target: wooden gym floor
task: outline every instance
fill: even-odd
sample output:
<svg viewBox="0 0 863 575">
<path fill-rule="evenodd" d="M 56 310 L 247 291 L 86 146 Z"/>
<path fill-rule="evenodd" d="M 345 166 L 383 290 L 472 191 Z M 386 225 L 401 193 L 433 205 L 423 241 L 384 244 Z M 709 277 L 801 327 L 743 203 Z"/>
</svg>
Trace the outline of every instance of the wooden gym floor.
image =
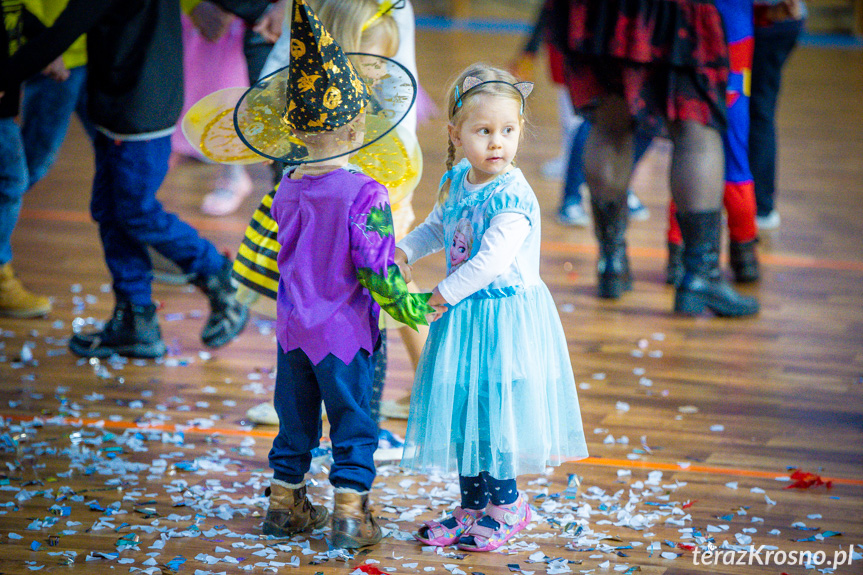
<svg viewBox="0 0 863 575">
<path fill-rule="evenodd" d="M 539 166 L 559 152 L 555 94 L 541 69 L 530 107 L 533 134 L 523 144 L 518 160 L 544 208 L 542 272 L 557 302 L 568 339 L 591 458 L 519 480 L 535 510 L 533 524 L 501 553 L 433 553 L 408 538 L 419 521 L 435 518 L 457 499 L 452 477 L 407 475 L 392 463 L 382 463 L 374 490 L 377 514 L 391 534 L 380 545 L 352 556 L 327 553 L 326 532 L 284 541 L 260 538 L 268 451 L 275 428 L 247 424 L 245 411 L 272 395 L 275 346 L 271 321 L 257 316 L 235 343 L 214 352 L 203 349 L 198 337 L 206 309 L 205 300 L 188 287 L 155 285 L 163 335 L 171 350 L 165 361 L 89 364 L 65 351 L 73 322 L 108 318 L 113 304 L 96 228 L 88 213 L 93 153 L 76 122 L 51 174 L 28 193 L 13 240 L 16 270 L 31 289 L 54 296 L 54 311 L 45 319 L 0 321 L 0 573 L 54 572 L 233 573 L 350 573 L 363 564 L 366 572 L 421 573 L 719 573 L 814 573 L 842 559 L 835 573 L 863 573 L 863 158 L 863 51 L 800 47 L 788 63 L 779 115 L 781 228 L 761 235 L 762 281 L 740 289 L 761 299 L 762 313 L 750 319 L 683 318 L 670 313 L 673 290 L 664 284 L 668 145 L 657 143 L 637 171 L 633 187 L 651 211 L 649 221 L 633 223 L 628 236 L 636 280 L 633 291 L 614 303 L 595 298 L 595 242 L 590 229 L 562 228 L 554 220 L 561 184 L 540 179 Z M 189 162 L 172 169 L 159 197 L 221 248 L 234 253 L 268 178 L 263 166 L 253 168 L 258 191 L 234 216 L 205 218 L 197 210 L 215 175 L 214 167 Z M 421 30 L 418 35 L 420 80 L 438 103 L 446 80 L 468 63 L 482 59 L 503 65 L 521 41 L 516 36 Z M 414 202 L 420 219 L 430 210 L 445 155 L 444 120 L 438 116 L 420 128 L 426 171 Z M 408 393 L 413 375 L 401 341 L 392 333 L 386 398 L 397 399 Z M 708 565 L 695 543 L 761 551 L 735 566 L 741 554 L 716 554 Z M 432 257 L 417 266 L 418 282 L 429 289 L 442 275 L 442 259 Z M 312 498 L 331 505 L 331 491 L 324 472 L 313 475 Z M 388 420 L 382 426 L 403 435 L 404 421 Z M 789 560 L 812 556 L 812 569 Z M 565 489 L 580 476 L 580 493 Z M 794 470 L 809 474 L 795 487 Z"/>
</svg>

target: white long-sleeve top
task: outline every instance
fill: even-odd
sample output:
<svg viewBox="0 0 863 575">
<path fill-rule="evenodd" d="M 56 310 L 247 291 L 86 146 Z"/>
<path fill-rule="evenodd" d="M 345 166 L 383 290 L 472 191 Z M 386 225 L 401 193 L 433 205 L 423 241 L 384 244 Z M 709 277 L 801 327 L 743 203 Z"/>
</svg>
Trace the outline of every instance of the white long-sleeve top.
<svg viewBox="0 0 863 575">
<path fill-rule="evenodd" d="M 454 305 L 477 291 L 486 287 L 496 278 L 511 266 L 522 244 L 529 234 L 531 227 L 529 220 L 521 213 L 505 212 L 491 218 L 489 229 L 484 234 L 478 252 L 438 284 L 437 289 L 449 305 Z M 409 265 L 426 256 L 445 248 L 444 241 L 444 229 L 440 207 L 436 206 L 424 222 L 396 245 L 406 253 Z"/>
</svg>

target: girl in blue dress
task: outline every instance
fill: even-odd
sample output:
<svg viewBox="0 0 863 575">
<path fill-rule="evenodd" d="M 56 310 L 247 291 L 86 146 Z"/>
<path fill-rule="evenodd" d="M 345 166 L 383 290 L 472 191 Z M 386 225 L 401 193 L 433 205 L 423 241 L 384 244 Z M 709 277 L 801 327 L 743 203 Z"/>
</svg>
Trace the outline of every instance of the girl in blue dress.
<svg viewBox="0 0 863 575">
<path fill-rule="evenodd" d="M 426 521 L 415 535 L 422 543 L 439 546 L 455 544 L 462 550 L 489 551 L 498 548 L 529 523 L 531 513 L 526 497 L 517 490 L 518 475 L 542 473 L 546 467 L 587 456 L 576 390 L 564 333 L 553 299 L 539 275 L 540 247 L 540 213 L 535 194 L 514 162 L 524 124 L 524 100 L 533 88 L 530 82 L 518 82 L 508 72 L 476 63 L 460 75 L 449 92 L 449 155 L 436 206 L 427 219 L 396 246 L 396 261 L 410 279 L 410 263 L 443 249 L 447 263 L 447 277 L 436 286 L 429 304 L 439 310 L 422 354 L 414 385 L 402 467 L 417 471 L 458 471 L 461 490 L 461 505 L 442 521 Z M 453 167 L 457 148 L 466 157 Z"/>
</svg>

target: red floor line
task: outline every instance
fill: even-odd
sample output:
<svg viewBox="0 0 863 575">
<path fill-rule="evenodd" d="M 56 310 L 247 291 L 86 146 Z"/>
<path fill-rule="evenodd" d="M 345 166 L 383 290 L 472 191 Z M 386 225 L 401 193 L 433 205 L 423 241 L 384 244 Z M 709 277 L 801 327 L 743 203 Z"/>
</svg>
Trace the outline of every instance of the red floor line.
<svg viewBox="0 0 863 575">
<path fill-rule="evenodd" d="M 766 253 L 759 253 L 762 263 L 771 266 L 824 269 L 863 272 L 863 261 L 824 259 L 805 256 L 795 256 Z M 39 209 L 28 208 L 21 210 L 20 219 L 37 220 L 73 223 L 81 223 L 92 222 L 89 214 L 79 210 Z M 183 219 L 201 231 L 233 231 L 240 235 L 245 231 L 246 223 L 222 218 L 205 218 L 187 214 Z M 596 245 L 553 241 L 542 241 L 542 249 L 544 253 L 563 254 L 587 254 L 594 255 L 598 252 Z M 666 249 L 630 246 L 629 251 L 630 256 L 664 260 L 667 256 Z"/>
<path fill-rule="evenodd" d="M 748 477 L 774 480 L 788 477 L 789 473 L 782 473 L 691 464 L 687 466 L 676 463 L 665 463 L 653 461 L 642 461 L 623 459 L 589 457 L 575 463 L 579 465 L 589 465 L 622 468 L 633 468 L 668 471 L 678 473 L 691 473 Z M 235 429 L 187 427 L 175 424 L 142 426 L 137 423 L 129 421 L 115 421 L 78 418 L 80 419 L 60 418 L 64 424 L 72 426 L 86 426 L 91 427 L 97 424 L 105 428 L 118 429 L 137 429 L 141 431 L 158 431 L 191 433 L 205 435 L 215 435 L 268 438 L 274 438 L 277 432 L 254 429 Z M 822 480 L 844 485 L 863 486 L 863 479 L 857 479 L 833 477 L 822 477 Z M 2 414 L 3 419 L 24 422 L 34 421 L 35 417 L 10 414 Z M 57 418 L 39 418 L 44 421 L 58 419 Z"/>
</svg>

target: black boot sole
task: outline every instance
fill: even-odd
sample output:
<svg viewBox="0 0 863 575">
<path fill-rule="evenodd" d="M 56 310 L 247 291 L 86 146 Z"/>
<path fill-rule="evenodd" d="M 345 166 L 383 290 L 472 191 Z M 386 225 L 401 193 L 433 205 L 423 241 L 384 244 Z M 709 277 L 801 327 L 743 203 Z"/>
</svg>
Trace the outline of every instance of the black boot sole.
<svg viewBox="0 0 863 575">
<path fill-rule="evenodd" d="M 598 296 L 603 299 L 619 299 L 624 293 L 632 290 L 632 278 L 618 275 L 600 275 L 598 278 Z"/>
<path fill-rule="evenodd" d="M 759 281 L 760 277 L 759 270 L 750 268 L 732 268 L 735 283 L 753 283 Z"/>
<path fill-rule="evenodd" d="M 72 340 L 69 344 L 69 349 L 76 355 L 83 357 L 107 358 L 115 354 L 126 357 L 145 359 L 153 359 L 161 357 L 165 355 L 167 350 L 165 344 L 161 341 L 147 344 L 141 343 L 129 345 L 109 347 L 99 347 L 91 348 L 90 346 L 80 344 Z"/>
<path fill-rule="evenodd" d="M 706 308 L 711 310 L 716 315 L 722 317 L 743 317 L 757 314 L 759 310 L 758 302 L 752 298 L 743 298 L 736 303 L 729 302 L 725 299 L 701 292 L 678 289 L 675 295 L 674 311 L 679 314 L 693 316 L 702 314 Z"/>
<path fill-rule="evenodd" d="M 243 306 L 240 312 L 239 321 L 229 326 L 229 329 L 223 333 L 218 333 L 214 335 L 208 335 L 205 330 L 202 334 L 202 341 L 207 347 L 214 348 L 218 348 L 227 344 L 238 336 L 243 330 L 248 322 L 249 314 L 247 307 Z"/>
<path fill-rule="evenodd" d="M 374 545 L 378 543 L 382 540 L 382 532 L 378 529 L 372 537 L 367 539 L 363 538 L 357 538 L 346 533 L 338 532 L 334 533 L 331 541 L 333 548 L 339 549 L 337 548 L 354 549 Z"/>
</svg>

